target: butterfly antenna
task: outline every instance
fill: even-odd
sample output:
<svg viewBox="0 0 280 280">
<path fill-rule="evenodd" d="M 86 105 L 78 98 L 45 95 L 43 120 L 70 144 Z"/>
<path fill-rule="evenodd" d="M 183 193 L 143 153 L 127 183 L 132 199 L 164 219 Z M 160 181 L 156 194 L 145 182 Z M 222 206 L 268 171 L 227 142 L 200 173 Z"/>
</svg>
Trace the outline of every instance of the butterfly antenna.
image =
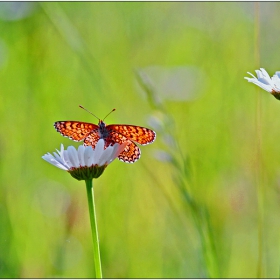
<svg viewBox="0 0 280 280">
<path fill-rule="evenodd" d="M 101 120 L 99 118 L 85 108 L 81 105 L 78 106 L 83 109 L 95 117 L 99 120 Z"/>
<path fill-rule="evenodd" d="M 111 110 L 103 119 L 104 121 L 106 117 L 116 110 L 115 108 Z"/>
</svg>

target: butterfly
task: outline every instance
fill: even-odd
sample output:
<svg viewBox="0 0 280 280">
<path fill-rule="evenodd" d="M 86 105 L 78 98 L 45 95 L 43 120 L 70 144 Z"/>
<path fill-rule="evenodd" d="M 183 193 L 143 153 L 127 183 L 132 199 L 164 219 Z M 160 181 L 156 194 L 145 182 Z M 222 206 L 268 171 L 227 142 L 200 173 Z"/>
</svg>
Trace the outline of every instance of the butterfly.
<svg viewBox="0 0 280 280">
<path fill-rule="evenodd" d="M 140 126 L 120 124 L 116 124 L 106 125 L 103 120 L 99 119 L 98 125 L 91 123 L 76 121 L 58 121 L 53 124 L 55 128 L 62 136 L 70 138 L 70 139 L 78 142 L 80 141 L 84 141 L 84 146 L 90 146 L 95 147 L 99 139 L 104 139 L 105 143 L 105 148 L 116 143 L 123 144 L 121 143 L 127 142 L 125 149 L 119 154 L 118 159 L 124 162 L 129 163 L 133 163 L 137 161 L 140 157 L 141 153 L 140 149 L 135 143 L 135 142 L 141 145 L 145 145 L 150 144 L 154 142 L 156 138 L 156 134 L 153 130 Z M 113 109 L 104 119 L 113 111 L 116 109 Z M 86 109 L 80 105 L 81 108 Z"/>
</svg>

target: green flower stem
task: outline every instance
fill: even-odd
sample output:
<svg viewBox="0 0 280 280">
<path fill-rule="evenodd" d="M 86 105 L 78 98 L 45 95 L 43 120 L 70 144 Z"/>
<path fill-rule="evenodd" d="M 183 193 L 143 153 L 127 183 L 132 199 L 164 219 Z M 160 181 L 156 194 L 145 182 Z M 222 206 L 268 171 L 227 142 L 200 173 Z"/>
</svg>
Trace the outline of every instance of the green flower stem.
<svg viewBox="0 0 280 280">
<path fill-rule="evenodd" d="M 88 201 L 89 210 L 92 233 L 92 234 L 94 254 L 94 259 L 96 278 L 102 279 L 102 272 L 100 254 L 99 243 L 97 226 L 95 210 L 94 196 L 94 192 L 92 184 L 92 179 L 89 180 L 86 180 L 87 195 Z"/>
</svg>

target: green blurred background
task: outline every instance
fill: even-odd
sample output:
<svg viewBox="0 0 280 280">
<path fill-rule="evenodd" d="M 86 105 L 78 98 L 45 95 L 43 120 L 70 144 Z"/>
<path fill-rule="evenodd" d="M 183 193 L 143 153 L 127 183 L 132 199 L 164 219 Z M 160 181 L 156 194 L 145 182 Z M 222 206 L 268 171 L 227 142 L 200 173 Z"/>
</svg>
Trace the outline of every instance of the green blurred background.
<svg viewBox="0 0 280 280">
<path fill-rule="evenodd" d="M 79 103 L 102 119 L 112 108 L 118 109 L 106 119 L 106 123 L 132 124 L 149 127 L 157 131 L 157 140 L 151 145 L 143 146 L 141 159 L 133 165 L 115 160 L 94 184 L 104 278 L 133 278 L 278 277 L 280 262 L 280 202 L 280 103 L 268 93 L 247 82 L 243 77 L 262 66 L 271 76 L 280 68 L 278 55 L 280 46 L 279 29 L 280 3 L 224 2 L 77 2 L 73 3 L 61 2 L 0 2 L 0 9 L 0 180 L 0 278 L 81 278 L 94 276 L 93 254 L 85 184 L 44 161 L 41 157 L 48 152 L 53 152 L 61 145 L 80 145 L 62 136 L 53 129 L 53 122 L 60 120 L 76 120 L 97 123 L 95 118 L 78 107 Z"/>
</svg>

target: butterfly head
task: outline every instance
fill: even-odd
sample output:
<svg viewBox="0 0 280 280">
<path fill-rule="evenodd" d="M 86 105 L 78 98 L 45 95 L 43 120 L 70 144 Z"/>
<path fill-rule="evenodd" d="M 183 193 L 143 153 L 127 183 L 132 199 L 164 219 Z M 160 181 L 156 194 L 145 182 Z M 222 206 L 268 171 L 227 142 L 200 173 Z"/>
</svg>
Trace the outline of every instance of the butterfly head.
<svg viewBox="0 0 280 280">
<path fill-rule="evenodd" d="M 99 129 L 99 133 L 101 137 L 101 138 L 105 138 L 108 137 L 108 132 L 106 128 L 106 124 L 101 120 L 100 119 L 98 123 Z"/>
<path fill-rule="evenodd" d="M 100 129 L 104 129 L 106 126 L 106 124 L 101 120 L 99 120 L 98 125 Z"/>
</svg>

